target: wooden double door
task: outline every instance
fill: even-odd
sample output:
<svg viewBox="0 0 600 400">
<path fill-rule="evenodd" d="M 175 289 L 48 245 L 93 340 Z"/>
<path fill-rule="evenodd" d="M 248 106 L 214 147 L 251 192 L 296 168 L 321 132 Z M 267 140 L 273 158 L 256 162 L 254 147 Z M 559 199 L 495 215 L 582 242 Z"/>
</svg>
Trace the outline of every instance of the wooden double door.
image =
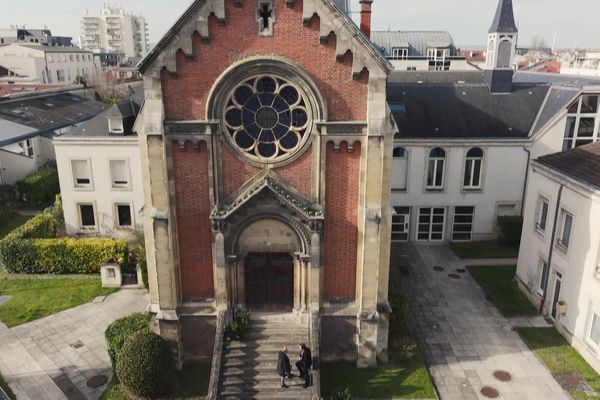
<svg viewBox="0 0 600 400">
<path fill-rule="evenodd" d="M 245 282 L 246 304 L 251 310 L 270 311 L 292 311 L 294 304 L 294 264 L 292 256 L 288 253 L 249 253 L 245 260 Z"/>
</svg>

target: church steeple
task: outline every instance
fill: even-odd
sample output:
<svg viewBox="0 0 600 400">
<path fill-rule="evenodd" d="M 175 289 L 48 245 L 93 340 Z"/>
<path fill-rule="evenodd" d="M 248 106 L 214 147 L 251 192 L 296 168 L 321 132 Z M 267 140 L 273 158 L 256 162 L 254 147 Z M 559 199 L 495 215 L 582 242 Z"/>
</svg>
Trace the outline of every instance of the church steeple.
<svg viewBox="0 0 600 400">
<path fill-rule="evenodd" d="M 495 93 L 503 93 L 510 92 L 512 87 L 513 65 L 518 36 L 518 29 L 515 23 L 512 0 L 499 0 L 495 16 L 489 31 L 488 36 L 486 67 L 486 78 L 490 86 L 490 90 Z"/>
</svg>

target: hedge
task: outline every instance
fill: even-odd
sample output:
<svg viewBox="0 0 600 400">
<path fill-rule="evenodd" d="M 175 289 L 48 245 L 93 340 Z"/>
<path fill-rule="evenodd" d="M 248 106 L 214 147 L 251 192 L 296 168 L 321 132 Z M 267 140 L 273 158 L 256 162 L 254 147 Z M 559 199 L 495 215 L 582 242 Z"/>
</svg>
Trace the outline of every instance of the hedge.
<svg viewBox="0 0 600 400">
<path fill-rule="evenodd" d="M 27 203 L 32 207 L 36 209 L 41 209 L 52 204 L 57 194 L 60 193 L 60 189 L 58 172 L 55 167 L 47 167 L 34 172 L 21 181 L 17 182 L 16 185 L 21 195 L 22 199 L 26 199 Z"/>
<path fill-rule="evenodd" d="M 136 313 L 127 317 L 116 320 L 106 329 L 105 336 L 108 352 L 113 368 L 116 368 L 116 363 L 122 348 L 129 337 L 142 330 L 149 330 L 149 318 L 146 314 L 140 313 Z"/>
<path fill-rule="evenodd" d="M 54 238 L 56 235 L 56 231 L 59 225 L 53 215 L 49 214 L 41 214 L 34 217 L 15 229 L 6 236 L 4 240 L 13 240 L 33 238 L 39 239 L 44 238 Z"/>
<path fill-rule="evenodd" d="M 113 260 L 120 262 L 125 259 L 128 249 L 126 241 L 122 240 L 92 238 L 88 239 L 59 238 L 59 239 L 7 239 L 0 241 L 0 261 L 8 272 L 14 273 L 87 274 L 98 273 L 102 263 L 108 260 Z"/>
<path fill-rule="evenodd" d="M 499 216 L 498 219 L 498 223 L 500 230 L 500 242 L 506 245 L 514 247 L 518 247 L 520 244 L 522 232 L 523 224 L 523 217 L 519 216 Z"/>
</svg>

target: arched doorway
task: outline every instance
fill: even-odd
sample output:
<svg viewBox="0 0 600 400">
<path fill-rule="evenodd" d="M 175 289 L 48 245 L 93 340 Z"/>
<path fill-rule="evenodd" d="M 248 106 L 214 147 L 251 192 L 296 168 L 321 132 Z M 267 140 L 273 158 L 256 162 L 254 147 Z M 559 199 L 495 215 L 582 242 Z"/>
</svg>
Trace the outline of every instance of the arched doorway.
<svg viewBox="0 0 600 400">
<path fill-rule="evenodd" d="M 271 311 L 291 311 L 298 306 L 298 302 L 300 287 L 299 283 L 304 272 L 299 262 L 298 254 L 304 250 L 297 233 L 291 226 L 281 220 L 274 217 L 268 217 L 252 221 L 242 230 L 235 244 L 241 267 L 238 276 L 237 283 L 240 303 L 252 310 Z"/>
</svg>

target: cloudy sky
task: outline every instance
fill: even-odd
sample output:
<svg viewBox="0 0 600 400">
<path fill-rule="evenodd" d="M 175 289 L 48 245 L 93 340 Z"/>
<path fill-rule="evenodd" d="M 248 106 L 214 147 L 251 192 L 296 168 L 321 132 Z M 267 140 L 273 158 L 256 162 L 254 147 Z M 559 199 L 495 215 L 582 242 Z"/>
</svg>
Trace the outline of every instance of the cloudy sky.
<svg viewBox="0 0 600 400">
<path fill-rule="evenodd" d="M 498 0 L 374 0 L 374 30 L 446 30 L 450 32 L 459 46 L 483 46 Z M 600 0 L 514 0 L 515 12 L 520 29 L 520 44 L 527 47 L 535 37 L 543 38 L 550 46 L 556 31 L 558 48 L 600 48 L 600 26 L 597 21 L 600 14 Z M 45 0 L 30 0 L 23 3 L 16 1 L 1 0 L 3 10 L 0 14 L 0 29 L 15 24 L 36 28 L 46 25 L 57 35 L 66 35 L 78 38 L 80 19 L 84 12 L 97 13 L 105 2 L 101 0 L 62 0 L 58 2 Z M 181 14 L 192 0 L 121 0 L 118 4 L 135 13 L 142 13 L 146 18 L 150 28 L 151 42 L 156 42 Z M 358 0 L 351 0 L 353 10 L 358 10 Z"/>
</svg>

